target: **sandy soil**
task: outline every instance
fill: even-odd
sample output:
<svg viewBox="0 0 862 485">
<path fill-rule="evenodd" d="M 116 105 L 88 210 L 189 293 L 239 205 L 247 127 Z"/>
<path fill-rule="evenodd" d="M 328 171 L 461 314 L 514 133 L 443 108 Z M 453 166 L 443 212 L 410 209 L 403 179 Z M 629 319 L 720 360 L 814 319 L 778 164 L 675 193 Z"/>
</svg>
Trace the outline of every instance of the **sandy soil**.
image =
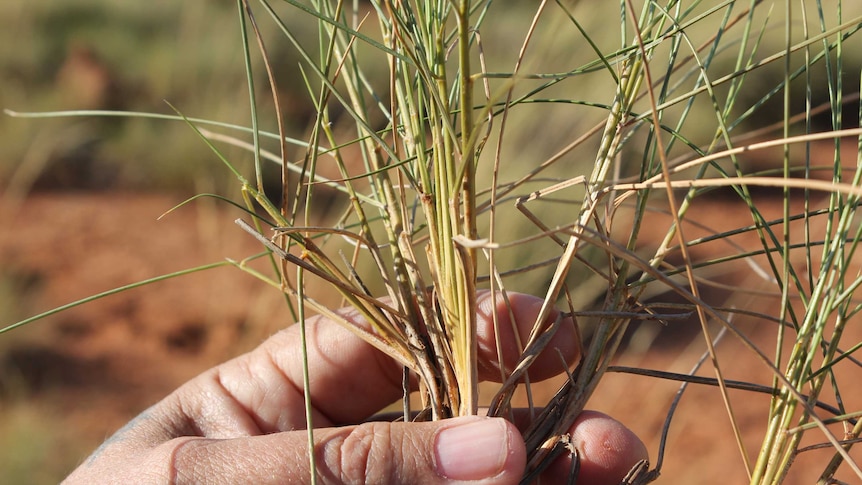
<svg viewBox="0 0 862 485">
<path fill-rule="evenodd" d="M 112 431 L 195 374 L 249 348 L 290 322 L 275 291 L 233 267 L 223 267 L 136 289 L 66 311 L 0 337 L 0 469 L 6 470 L 8 482 L 55 482 Z M 4 324 L 111 288 L 230 257 L 238 259 L 257 253 L 259 245 L 230 222 L 238 215 L 205 201 L 186 206 L 159 221 L 155 218 L 183 199 L 171 195 L 125 194 L 44 193 L 27 198 L 15 209 L 5 207 L 0 235 L 0 323 Z M 690 386 L 671 425 L 661 483 L 745 483 L 747 477 L 719 392 L 712 387 Z M 661 427 L 678 383 L 644 377 L 615 374 L 606 377 L 589 406 L 616 416 L 643 437 L 655 460 Z M 642 323 L 617 364 L 686 373 L 705 349 L 698 324 L 694 321 L 674 322 L 664 328 L 654 323 Z M 745 265 L 709 278 L 730 287 L 702 286 L 703 298 L 713 303 L 768 311 L 778 301 L 757 291 L 767 286 Z M 720 366 L 726 378 L 769 384 L 770 373 L 738 339 L 729 335 L 719 347 Z M 750 457 L 756 453 L 765 421 L 767 396 L 731 390 L 732 407 Z M 742 207 L 719 197 L 708 206 L 697 207 L 694 219 L 709 227 L 688 227 L 687 238 L 725 227 L 739 227 L 748 217 Z M 814 483 L 827 450 L 800 455 L 787 483 Z M 745 317 L 733 320 L 761 349 L 774 348 L 774 324 Z M 862 409 L 858 367 L 839 374 L 847 409 Z M 700 246 L 695 252 L 695 258 L 713 257 L 757 244 L 751 233 L 727 243 Z M 846 342 L 862 341 L 862 326 L 849 325 Z M 652 244 L 665 227 L 656 221 L 654 235 L 645 237 L 644 244 Z M 537 388 L 538 402 L 553 390 L 551 385 Z M 821 433 L 809 432 L 806 443 L 823 442 Z M 708 363 L 698 374 L 715 376 Z M 852 482 L 852 476 L 843 470 L 839 476 Z M 840 439 L 841 427 L 833 428 Z"/>
<path fill-rule="evenodd" d="M 11 332 L 0 339 L 0 406 L 28 414 L 34 405 L 59 430 L 56 444 L 46 437 L 39 447 L 59 446 L 72 456 L 56 467 L 71 466 L 115 429 L 195 374 L 252 346 L 288 322 L 278 313 L 278 294 L 236 268 L 222 267 L 136 289 L 86 304 Z M 105 290 L 232 257 L 238 260 L 259 251 L 257 243 L 231 223 L 236 217 L 205 202 L 189 205 L 157 221 L 158 216 L 183 200 L 174 196 L 134 194 L 47 194 L 28 198 L 15 214 L 6 218 L 0 240 L 0 257 L 4 324 Z M 39 458 L 23 456 L 18 461 L 39 463 Z"/>
</svg>

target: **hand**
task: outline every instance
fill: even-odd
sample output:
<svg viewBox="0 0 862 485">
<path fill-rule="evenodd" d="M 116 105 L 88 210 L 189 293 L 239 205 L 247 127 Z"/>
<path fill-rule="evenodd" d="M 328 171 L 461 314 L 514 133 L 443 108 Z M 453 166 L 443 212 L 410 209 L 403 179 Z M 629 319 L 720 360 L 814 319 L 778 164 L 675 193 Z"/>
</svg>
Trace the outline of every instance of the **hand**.
<svg viewBox="0 0 862 485">
<path fill-rule="evenodd" d="M 67 483 L 146 483 L 151 482 L 218 483 L 306 483 L 310 476 L 302 379 L 302 359 L 299 326 L 292 326 L 273 336 L 255 350 L 205 372 L 141 414 L 108 440 L 67 479 Z M 371 416 L 400 397 L 402 369 L 397 363 L 344 328 L 322 317 L 307 320 L 308 360 L 317 467 L 321 483 L 449 483 L 462 481 L 489 484 L 515 484 L 522 478 L 526 459 L 525 446 L 517 427 L 502 418 L 468 417 L 420 423 L 364 422 Z M 634 463 L 648 456 L 643 443 L 619 422 L 597 412 L 584 412 L 570 431 L 581 458 L 579 484 L 617 484 Z M 506 307 L 493 308 L 489 292 L 480 296 L 478 325 L 480 378 L 499 378 L 492 314 L 497 312 L 506 367 L 512 369 L 519 356 Z M 539 380 L 561 372 L 560 354 L 572 364 L 578 357 L 573 326 L 563 324 L 548 347 L 531 368 L 531 378 Z M 512 311 L 524 340 L 542 302 L 535 297 L 510 293 Z M 345 309 L 339 312 L 357 325 L 367 325 L 355 310 Z M 548 473 L 569 471 L 568 457 L 561 457 Z"/>
</svg>

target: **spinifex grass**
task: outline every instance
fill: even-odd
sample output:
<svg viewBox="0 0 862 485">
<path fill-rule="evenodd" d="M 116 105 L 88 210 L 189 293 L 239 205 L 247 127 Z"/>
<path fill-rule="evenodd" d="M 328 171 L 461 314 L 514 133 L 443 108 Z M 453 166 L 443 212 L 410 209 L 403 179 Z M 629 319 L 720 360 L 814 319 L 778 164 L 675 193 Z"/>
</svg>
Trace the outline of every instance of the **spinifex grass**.
<svg viewBox="0 0 862 485">
<path fill-rule="evenodd" d="M 507 417 L 517 388 L 529 386 L 529 367 L 565 319 L 548 319 L 555 304 L 592 323 L 582 359 L 568 379 L 550 402 L 542 403 L 525 435 L 530 457 L 524 480 L 530 480 L 568 446 L 566 433 L 607 371 L 633 318 L 667 320 L 690 314 L 700 323 L 715 377 L 687 379 L 717 385 L 740 450 L 741 463 L 752 483 L 778 483 L 788 474 L 804 434 L 817 427 L 836 452 L 821 474 L 825 483 L 845 460 L 852 473 L 862 474 L 847 452 L 861 432 L 856 412 L 845 408 L 833 371 L 837 365 L 858 366 L 851 355 L 860 345 L 841 341 L 842 332 L 860 308 L 854 294 L 861 282 L 854 254 L 862 231 L 854 220 L 862 183 L 860 129 L 843 129 L 845 105 L 860 111 L 857 93 L 846 93 L 847 44 L 862 26 L 860 8 L 845 17 L 839 0 L 773 8 L 758 1 L 621 2 L 607 8 L 598 25 L 584 22 L 586 12 L 563 2 L 539 2 L 528 23 L 519 24 L 520 45 L 510 51 L 485 42 L 515 34 L 495 32 L 499 9 L 516 8 L 483 0 L 373 1 L 366 3 L 238 0 L 252 111 L 251 142 L 201 128 L 201 121 L 184 118 L 239 178 L 248 214 L 261 206 L 267 214 L 242 225 L 271 251 L 276 279 L 235 263 L 282 290 L 300 321 L 308 305 L 346 326 L 405 366 L 405 378 L 418 377 L 422 409 L 412 410 L 405 394 L 403 419 L 437 419 L 478 413 L 476 293 L 488 287 L 501 299 L 524 278 L 545 300 L 515 367 L 501 369 L 502 384 L 490 401 L 490 414 Z M 316 116 L 301 142 L 289 137 L 279 111 L 277 135 L 258 127 L 260 75 L 252 68 L 255 54 L 262 57 L 275 106 L 281 106 L 277 72 L 260 30 L 275 29 L 304 61 L 294 74 L 303 79 Z M 737 311 L 775 324 L 777 345 L 773 351 L 758 348 L 733 322 L 734 311 L 704 298 L 710 270 L 740 271 L 752 269 L 781 299 L 779 314 Z M 771 386 L 725 380 L 709 324 L 716 323 L 740 340 L 775 377 Z M 752 217 L 710 237 L 691 238 L 686 233 L 709 225 L 687 219 L 691 206 L 722 186 L 746 205 Z M 773 394 L 763 445 L 756 459 L 745 447 L 728 392 L 729 387 Z M 367 319 L 372 330 L 358 328 L 312 298 L 313 280 L 321 280 Z M 323 185 L 346 197 L 346 209 L 336 226 L 316 227 L 312 212 Z M 691 252 L 713 240 L 729 241 L 741 233 L 756 233 L 760 246 L 698 261 Z M 766 220 L 751 193 L 754 186 L 779 187 L 785 204 L 780 220 Z M 256 173 L 253 184 L 215 147 L 223 141 L 254 152 Z M 775 146 L 784 152 L 773 173 L 746 173 L 740 157 Z M 640 235 L 657 209 L 670 213 L 670 222 L 658 247 L 642 249 Z M 263 159 L 282 164 L 281 207 L 263 193 Z M 538 148 L 507 143 L 525 133 L 538 139 L 546 130 L 562 133 L 550 154 L 532 158 Z M 833 160 L 822 180 L 806 146 L 819 140 L 834 140 Z M 784 97 L 780 123 L 742 134 L 779 95 Z M 316 43 L 302 38 L 287 20 L 300 15 L 319 25 Z M 847 425 L 840 441 L 817 413 L 825 409 Z M 641 483 L 658 476 L 661 460 L 651 472 L 643 463 L 628 480 Z M 780 72 L 778 85 L 758 86 L 750 77 L 761 72 Z M 815 113 L 831 113 L 827 130 L 814 134 Z M 842 160 L 841 144 L 856 143 L 856 160 Z M 280 140 L 280 154 L 262 149 L 263 137 Z M 288 160 L 288 142 L 306 150 L 301 160 Z M 562 63 L 545 62 L 543 53 L 565 52 Z M 610 13 L 619 16 L 619 35 L 606 27 Z M 660 301 L 669 293 L 687 303 L 680 308 Z M 558 114 L 560 107 L 580 110 L 578 118 Z M 816 206 L 817 193 L 829 194 L 826 206 Z M 803 211 L 793 212 L 790 202 L 802 197 Z M 831 388 L 837 407 L 822 401 Z M 531 109 L 556 116 L 527 117 Z M 854 176 L 848 180 L 842 170 L 854 164 Z M 796 248 L 804 252 L 803 264 L 795 264 Z M 814 97 L 818 88 L 828 93 L 822 102 Z M 816 84 L 814 72 L 822 72 L 825 82 Z M 510 223 L 520 213 L 528 224 Z M 801 237 L 791 226 L 802 221 Z M 261 230 L 264 220 L 275 232 Z M 826 220 L 820 231 L 813 220 Z"/>
</svg>

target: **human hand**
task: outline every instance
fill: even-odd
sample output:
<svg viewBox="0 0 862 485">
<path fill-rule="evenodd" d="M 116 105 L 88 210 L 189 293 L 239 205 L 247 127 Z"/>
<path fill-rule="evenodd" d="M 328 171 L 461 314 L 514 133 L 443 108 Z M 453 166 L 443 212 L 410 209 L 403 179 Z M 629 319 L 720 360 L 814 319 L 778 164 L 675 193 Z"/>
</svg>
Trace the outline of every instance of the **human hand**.
<svg viewBox="0 0 862 485">
<path fill-rule="evenodd" d="M 67 478 L 66 483 L 300 483 L 310 478 L 302 374 L 303 365 L 299 326 L 292 326 L 274 335 L 255 350 L 201 374 L 140 415 L 113 436 Z M 464 417 L 434 422 L 363 422 L 402 395 L 401 366 L 345 328 L 325 318 L 315 317 L 306 321 L 311 397 L 317 471 L 321 483 L 453 483 L 516 484 L 523 475 L 526 459 L 525 446 L 517 427 L 502 418 Z M 648 457 L 643 443 L 622 424 L 598 412 L 584 412 L 570 430 L 581 459 L 579 485 L 617 484 L 635 462 Z M 492 313 L 497 312 L 506 367 L 511 369 L 519 358 L 508 310 L 501 305 L 494 310 L 489 292 L 479 296 L 478 341 L 481 379 L 499 378 Z M 559 354 L 572 364 L 579 357 L 572 325 L 562 325 L 546 350 L 531 367 L 531 379 L 540 380 L 561 372 Z M 511 309 L 524 340 L 540 308 L 540 299 L 520 294 L 509 294 Z M 355 310 L 345 308 L 339 312 L 355 324 L 368 326 Z M 568 471 L 570 457 L 562 457 L 545 474 Z M 557 483 L 561 477 L 550 476 L 548 483 Z"/>
</svg>

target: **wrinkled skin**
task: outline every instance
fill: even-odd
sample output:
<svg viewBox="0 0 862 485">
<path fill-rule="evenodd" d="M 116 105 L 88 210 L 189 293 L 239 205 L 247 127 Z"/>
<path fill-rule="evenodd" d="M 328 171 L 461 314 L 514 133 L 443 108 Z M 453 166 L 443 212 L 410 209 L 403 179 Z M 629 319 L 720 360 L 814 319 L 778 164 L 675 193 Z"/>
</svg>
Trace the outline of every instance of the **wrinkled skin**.
<svg viewBox="0 0 862 485">
<path fill-rule="evenodd" d="M 310 477 L 302 375 L 302 351 L 299 326 L 292 326 L 273 336 L 255 350 L 212 369 L 191 380 L 122 428 L 70 475 L 65 483 L 306 483 Z M 382 408 L 399 398 L 402 392 L 402 369 L 397 363 L 344 328 L 322 317 L 307 320 L 310 384 L 317 470 L 320 483 L 456 483 L 517 484 L 522 476 L 527 454 L 518 428 L 502 418 L 466 417 L 435 422 L 401 423 L 367 420 Z M 617 484 L 634 463 L 648 456 L 644 445 L 633 433 L 612 418 L 596 412 L 584 412 L 570 430 L 581 459 L 578 484 Z M 519 357 L 509 312 L 502 306 L 493 309 L 489 293 L 480 297 L 478 322 L 480 378 L 500 379 L 492 314 L 497 313 L 506 368 L 511 369 Z M 570 321 L 562 326 L 548 347 L 531 368 L 531 379 L 540 380 L 561 372 L 560 355 L 571 364 L 578 360 L 578 342 Z M 540 299 L 512 293 L 510 301 L 521 339 L 525 339 L 541 305 Z M 571 457 L 563 456 L 544 473 L 548 483 L 558 483 L 569 471 Z M 346 308 L 339 313 L 359 325 L 367 325 L 355 311 Z"/>
</svg>

